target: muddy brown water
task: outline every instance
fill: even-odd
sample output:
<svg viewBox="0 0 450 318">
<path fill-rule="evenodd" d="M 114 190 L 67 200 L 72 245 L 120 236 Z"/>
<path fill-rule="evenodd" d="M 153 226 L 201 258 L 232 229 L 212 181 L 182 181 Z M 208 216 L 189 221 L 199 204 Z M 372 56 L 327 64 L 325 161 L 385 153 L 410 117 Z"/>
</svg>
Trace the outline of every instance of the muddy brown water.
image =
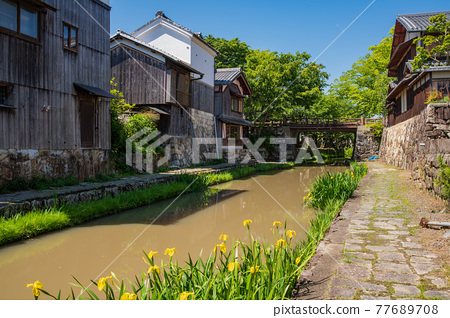
<svg viewBox="0 0 450 318">
<path fill-rule="evenodd" d="M 91 279 L 98 281 L 99 277 L 110 275 L 111 270 L 119 278 L 128 278 L 133 281 L 135 276 L 148 269 L 142 258 L 144 251 L 158 251 L 160 256 L 167 262 L 168 258 L 164 254 L 165 249 L 175 247 L 178 253 L 174 258 L 182 264 L 190 253 L 193 257 L 200 255 L 206 256 L 211 253 L 222 232 L 230 236 L 230 240 L 247 238 L 247 231 L 242 222 L 247 219 L 252 219 L 251 230 L 252 235 L 259 240 L 273 241 L 272 226 L 274 221 L 287 222 L 287 229 L 295 230 L 297 234 L 295 241 L 303 240 L 310 220 L 314 215 L 314 211 L 304 208 L 302 199 L 315 177 L 327 171 L 333 172 L 343 170 L 343 167 L 297 167 L 290 170 L 230 182 L 215 186 L 203 193 L 195 193 L 184 195 L 174 201 L 174 198 L 100 219 L 75 227 L 58 231 L 0 248 L 0 299 L 33 299 L 31 288 L 26 288 L 26 284 L 38 280 L 43 283 L 44 289 L 56 295 L 61 288 L 63 297 L 70 294 L 71 283 L 76 283 L 72 275 L 87 287 Z M 81 288 L 73 287 L 75 293 L 79 292 Z M 49 298 L 41 293 L 41 299 Z M 97 289 L 93 284 L 90 288 Z"/>
</svg>

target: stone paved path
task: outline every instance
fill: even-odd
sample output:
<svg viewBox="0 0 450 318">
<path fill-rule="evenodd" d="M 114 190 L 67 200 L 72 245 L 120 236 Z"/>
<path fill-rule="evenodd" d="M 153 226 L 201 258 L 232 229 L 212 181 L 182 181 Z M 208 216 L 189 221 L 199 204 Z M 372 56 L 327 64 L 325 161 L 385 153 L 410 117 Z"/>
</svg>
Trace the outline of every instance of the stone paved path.
<svg viewBox="0 0 450 318">
<path fill-rule="evenodd" d="M 342 209 L 339 219 L 335 221 L 325 239 L 321 242 L 309 268 L 303 272 L 295 298 L 302 299 L 450 299 L 449 279 L 450 275 L 450 268 L 438 254 L 428 251 L 415 234 L 418 229 L 418 222 L 409 211 L 413 208 L 403 195 L 405 185 L 398 182 L 398 170 L 378 162 L 369 162 L 370 172 L 358 194 L 359 198 Z M 449 249 L 450 238 L 445 248 Z"/>
</svg>

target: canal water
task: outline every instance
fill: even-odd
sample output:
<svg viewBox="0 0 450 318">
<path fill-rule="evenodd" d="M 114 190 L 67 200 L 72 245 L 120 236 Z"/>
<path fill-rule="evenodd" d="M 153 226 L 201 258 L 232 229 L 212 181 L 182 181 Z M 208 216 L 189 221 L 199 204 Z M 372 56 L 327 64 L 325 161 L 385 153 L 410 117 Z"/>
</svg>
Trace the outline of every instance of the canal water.
<svg viewBox="0 0 450 318">
<path fill-rule="evenodd" d="M 345 169 L 341 167 L 298 167 L 273 174 L 266 174 L 226 183 L 213 187 L 202 193 L 185 194 L 176 200 L 174 198 L 100 219 L 75 227 L 58 231 L 0 248 L 0 299 L 33 299 L 31 288 L 26 288 L 26 284 L 40 280 L 46 290 L 56 295 L 61 288 L 62 295 L 69 296 L 71 283 L 76 283 L 72 276 L 76 277 L 83 285 L 88 286 L 91 279 L 98 281 L 98 277 L 110 275 L 111 270 L 119 278 L 128 278 L 134 282 L 135 275 L 139 276 L 147 267 L 142 258 L 144 251 L 158 251 L 160 257 L 167 261 L 168 257 L 163 255 L 166 248 L 176 248 L 175 259 L 182 263 L 190 253 L 194 258 L 201 253 L 206 257 L 211 253 L 222 232 L 230 236 L 230 241 L 247 238 L 247 231 L 242 222 L 247 219 L 252 219 L 251 230 L 252 235 L 259 240 L 273 241 L 272 226 L 274 221 L 287 222 L 287 229 L 296 230 L 296 241 L 305 239 L 305 230 L 309 225 L 309 219 L 314 217 L 314 211 L 304 207 L 302 198 L 307 194 L 308 188 L 316 176 L 320 175 L 327 171 L 333 172 Z M 73 287 L 75 294 L 81 290 L 77 287 Z M 49 298 L 41 293 L 41 299 Z M 90 288 L 96 288 L 93 284 Z"/>
</svg>

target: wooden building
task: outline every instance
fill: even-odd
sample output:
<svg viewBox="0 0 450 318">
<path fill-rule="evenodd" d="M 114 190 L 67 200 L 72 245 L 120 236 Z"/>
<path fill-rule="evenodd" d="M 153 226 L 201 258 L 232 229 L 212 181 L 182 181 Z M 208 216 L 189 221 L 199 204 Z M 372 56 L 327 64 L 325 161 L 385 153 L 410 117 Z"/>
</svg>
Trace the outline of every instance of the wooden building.
<svg viewBox="0 0 450 318">
<path fill-rule="evenodd" d="M 439 65 L 420 70 L 413 70 L 410 63 L 416 55 L 416 49 L 417 45 L 422 45 L 421 42 L 414 44 L 414 40 L 423 36 L 426 34 L 426 28 L 430 25 L 429 18 L 438 14 L 444 14 L 450 19 L 450 11 L 444 11 L 440 12 L 434 12 L 414 14 L 408 14 L 398 15 L 396 21 L 390 59 L 388 66 L 388 76 L 397 78 L 397 80 L 390 83 L 386 100 L 386 107 L 388 110 L 388 125 L 392 126 L 417 115 L 426 108 L 425 102 L 430 91 L 441 91 L 446 97 L 447 91 L 445 88 L 450 86 L 450 66 L 446 65 Z"/>
<path fill-rule="evenodd" d="M 47 0 L 0 0 L 0 181 L 9 180 L 19 177 L 30 177 L 34 175 L 42 175 L 48 177 L 60 177 L 70 175 L 82 178 L 108 172 L 110 149 L 110 83 L 110 56 L 109 41 L 110 11 L 109 0 L 87 0 L 69 1 Z"/>
<path fill-rule="evenodd" d="M 160 132 L 174 136 L 188 136 L 190 128 L 189 114 L 191 105 L 192 87 L 192 82 L 201 77 L 203 74 L 169 53 L 159 48 L 144 42 L 122 31 L 118 30 L 111 38 L 111 74 L 117 84 L 117 89 L 122 92 L 127 103 L 136 104 L 132 111 L 153 111 L 157 113 L 159 118 L 157 125 Z"/>
<path fill-rule="evenodd" d="M 243 108 L 243 103 L 245 98 L 253 93 L 252 92 L 243 72 L 240 68 L 225 68 L 221 69 L 217 69 L 215 75 L 215 114 L 217 121 L 218 138 L 222 138 L 222 143 L 224 147 L 228 147 L 228 138 L 234 138 L 236 147 L 242 147 L 242 140 L 245 126 L 250 126 L 251 122 L 245 120 Z"/>
<path fill-rule="evenodd" d="M 189 103 L 189 126 L 191 127 L 187 133 L 193 137 L 215 137 L 213 116 L 214 112 L 214 59 L 219 53 L 203 39 L 201 33 L 195 32 L 175 22 L 167 17 L 161 10 L 155 14 L 155 18 L 131 33 L 131 36 L 164 52 L 175 58 L 175 60 L 191 67 L 191 77 L 189 82 L 186 80 L 186 85 L 189 83 L 189 88 L 180 88 L 185 90 L 189 89 L 189 95 L 179 96 L 174 96 L 177 102 L 180 102 L 179 97 L 186 101 L 183 103 Z M 173 75 L 171 82 L 165 82 L 174 84 L 178 82 Z M 177 88 L 177 93 L 181 89 Z M 182 116 L 181 111 L 179 116 Z"/>
</svg>

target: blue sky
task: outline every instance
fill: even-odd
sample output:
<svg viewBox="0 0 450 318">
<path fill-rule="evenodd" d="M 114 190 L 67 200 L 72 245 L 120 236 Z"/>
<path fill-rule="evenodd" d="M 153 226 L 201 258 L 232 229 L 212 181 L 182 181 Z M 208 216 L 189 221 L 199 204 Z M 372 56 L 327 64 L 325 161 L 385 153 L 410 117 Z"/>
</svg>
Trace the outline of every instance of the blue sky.
<svg viewBox="0 0 450 318">
<path fill-rule="evenodd" d="M 150 0 L 111 0 L 111 34 L 120 29 L 126 32 L 131 32 L 153 18 L 156 11 L 161 10 L 171 19 L 192 30 L 206 35 L 210 34 L 228 39 L 237 37 L 248 44 L 253 48 L 287 53 L 288 52 L 305 51 L 311 54 L 311 59 L 315 59 L 373 0 L 285 0 L 273 1 L 259 0 L 226 2 L 209 0 L 187 1 L 174 0 L 170 1 Z M 348 69 L 359 57 L 368 53 L 368 47 L 377 44 L 386 36 L 393 25 L 398 14 L 450 10 L 450 5 L 445 5 L 446 1 L 402 0 L 376 0 L 370 7 L 317 61 L 325 65 L 331 81 Z"/>
</svg>

